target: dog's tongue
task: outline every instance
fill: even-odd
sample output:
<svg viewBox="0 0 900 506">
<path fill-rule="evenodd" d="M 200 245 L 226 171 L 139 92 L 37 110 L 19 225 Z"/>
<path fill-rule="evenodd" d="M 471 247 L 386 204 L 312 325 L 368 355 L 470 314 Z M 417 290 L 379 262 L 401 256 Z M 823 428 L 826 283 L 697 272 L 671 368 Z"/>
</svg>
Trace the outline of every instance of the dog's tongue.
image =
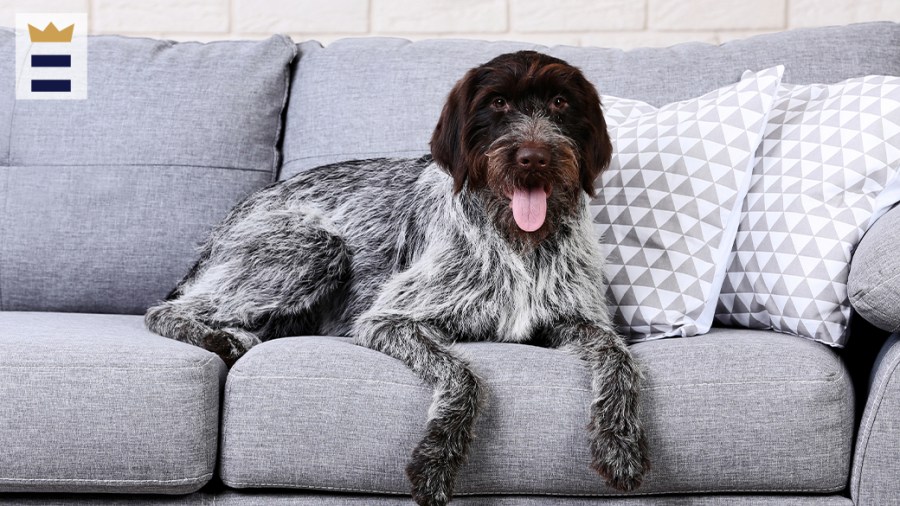
<svg viewBox="0 0 900 506">
<path fill-rule="evenodd" d="M 544 221 L 546 216 L 547 204 L 547 192 L 542 188 L 536 187 L 527 189 L 516 189 L 511 197 L 511 205 L 514 219 L 517 225 L 523 230 L 527 232 L 533 232 L 540 228 Z"/>
</svg>

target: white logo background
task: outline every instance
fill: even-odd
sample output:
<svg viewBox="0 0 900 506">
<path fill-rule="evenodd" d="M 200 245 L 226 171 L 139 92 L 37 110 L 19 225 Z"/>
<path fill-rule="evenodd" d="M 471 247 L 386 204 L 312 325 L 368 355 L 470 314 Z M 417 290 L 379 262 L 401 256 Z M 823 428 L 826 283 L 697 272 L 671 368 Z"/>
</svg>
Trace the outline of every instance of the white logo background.
<svg viewBox="0 0 900 506">
<path fill-rule="evenodd" d="M 87 13 L 18 13 L 16 17 L 16 99 L 39 99 L 74 100 L 87 99 Z M 71 43 L 32 43 L 29 34 L 29 24 L 43 31 L 51 21 L 60 31 L 73 24 L 76 25 Z M 71 80 L 71 92 L 32 92 L 32 79 Z M 32 55 L 71 55 L 71 67 L 31 67 Z"/>
</svg>

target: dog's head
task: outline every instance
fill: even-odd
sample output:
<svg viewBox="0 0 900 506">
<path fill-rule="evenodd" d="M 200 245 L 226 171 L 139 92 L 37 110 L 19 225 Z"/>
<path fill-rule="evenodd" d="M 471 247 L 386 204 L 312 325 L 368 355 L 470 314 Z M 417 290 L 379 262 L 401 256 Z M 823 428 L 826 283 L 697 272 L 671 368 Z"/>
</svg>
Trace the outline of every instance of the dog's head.
<svg viewBox="0 0 900 506">
<path fill-rule="evenodd" d="M 486 189 L 499 211 L 500 226 L 532 243 L 539 242 L 553 231 L 559 219 L 568 213 L 578 212 L 582 191 L 593 197 L 595 179 L 609 163 L 612 149 L 597 91 L 578 69 L 558 59 L 531 50 L 502 55 L 468 72 L 452 89 L 431 139 L 431 149 L 434 160 L 453 177 L 455 192 Z"/>
</svg>

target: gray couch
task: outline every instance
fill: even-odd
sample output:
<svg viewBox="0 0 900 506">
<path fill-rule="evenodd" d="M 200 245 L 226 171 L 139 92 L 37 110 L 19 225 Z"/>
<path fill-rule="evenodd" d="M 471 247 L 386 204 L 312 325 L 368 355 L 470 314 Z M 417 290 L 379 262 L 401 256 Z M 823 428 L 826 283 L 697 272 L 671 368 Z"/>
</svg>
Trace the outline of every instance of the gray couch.
<svg viewBox="0 0 900 506">
<path fill-rule="evenodd" d="M 380 39 L 343 40 L 327 47 L 277 36 L 265 41 L 198 44 L 105 36 L 91 37 L 87 101 L 15 101 L 14 33 L 0 30 L 0 504 L 186 503 L 245 504 L 408 504 L 404 467 L 423 426 L 431 393 L 400 362 L 332 336 L 282 338 L 256 347 L 229 371 L 215 354 L 146 332 L 140 314 L 169 291 L 194 261 L 195 246 L 232 205 L 254 189 L 314 166 L 351 158 L 422 155 L 446 93 L 465 70 L 502 52 L 536 47 L 525 43 Z M 459 345 L 486 383 L 489 399 L 477 426 L 478 438 L 456 488 L 458 504 L 749 504 L 882 505 L 900 502 L 900 339 L 887 336 L 900 329 L 900 208 L 882 217 L 860 243 L 851 269 L 850 294 L 858 314 L 848 348 L 840 352 L 808 340 L 767 331 L 716 328 L 705 336 L 638 343 L 632 347 L 647 374 L 642 403 L 654 466 L 634 498 L 621 499 L 590 471 L 586 430 L 590 378 L 584 365 L 565 353 L 524 345 L 479 343 Z M 763 35 L 718 46 L 694 43 L 664 49 L 538 48 L 580 67 L 604 94 L 634 98 L 657 105 L 693 97 L 740 79 L 742 71 L 785 64 L 787 83 L 833 82 L 868 74 L 900 75 L 900 24 L 882 22 Z"/>
</svg>

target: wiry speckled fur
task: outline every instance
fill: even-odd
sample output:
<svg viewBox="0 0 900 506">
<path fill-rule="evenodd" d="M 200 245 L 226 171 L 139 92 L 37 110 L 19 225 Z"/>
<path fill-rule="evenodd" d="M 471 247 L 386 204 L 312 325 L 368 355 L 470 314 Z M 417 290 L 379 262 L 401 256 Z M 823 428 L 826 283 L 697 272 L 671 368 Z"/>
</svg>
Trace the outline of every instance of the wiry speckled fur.
<svg viewBox="0 0 900 506">
<path fill-rule="evenodd" d="M 584 170 L 590 156 L 559 114 L 542 106 L 542 98 L 528 95 L 531 111 L 507 111 L 491 116 L 501 134 L 478 149 L 486 172 L 481 186 L 472 172 L 460 185 L 459 172 L 427 158 L 366 160 L 321 167 L 263 189 L 237 206 L 204 244 L 199 262 L 163 303 L 147 311 L 146 325 L 157 333 L 216 351 L 230 365 L 259 341 L 295 334 L 350 335 L 359 344 L 400 359 L 436 391 L 423 437 L 406 468 L 417 503 L 441 505 L 450 501 L 456 476 L 467 455 L 482 395 L 480 380 L 452 348 L 455 341 L 537 342 L 574 351 L 591 365 L 594 395 L 589 430 L 594 468 L 616 489 L 631 490 L 638 486 L 648 465 L 646 443 L 638 412 L 640 372 L 623 340 L 616 334 L 605 305 L 602 252 L 588 217 Z M 527 178 L 537 178 L 554 187 L 548 202 L 547 224 L 533 236 L 517 230 L 504 192 Z M 553 160 L 545 175 L 521 174 L 509 162 L 518 145 L 537 142 L 550 146 Z M 535 53 L 517 53 L 527 62 L 547 63 Z M 441 122 L 446 133 L 448 108 Z"/>
</svg>

